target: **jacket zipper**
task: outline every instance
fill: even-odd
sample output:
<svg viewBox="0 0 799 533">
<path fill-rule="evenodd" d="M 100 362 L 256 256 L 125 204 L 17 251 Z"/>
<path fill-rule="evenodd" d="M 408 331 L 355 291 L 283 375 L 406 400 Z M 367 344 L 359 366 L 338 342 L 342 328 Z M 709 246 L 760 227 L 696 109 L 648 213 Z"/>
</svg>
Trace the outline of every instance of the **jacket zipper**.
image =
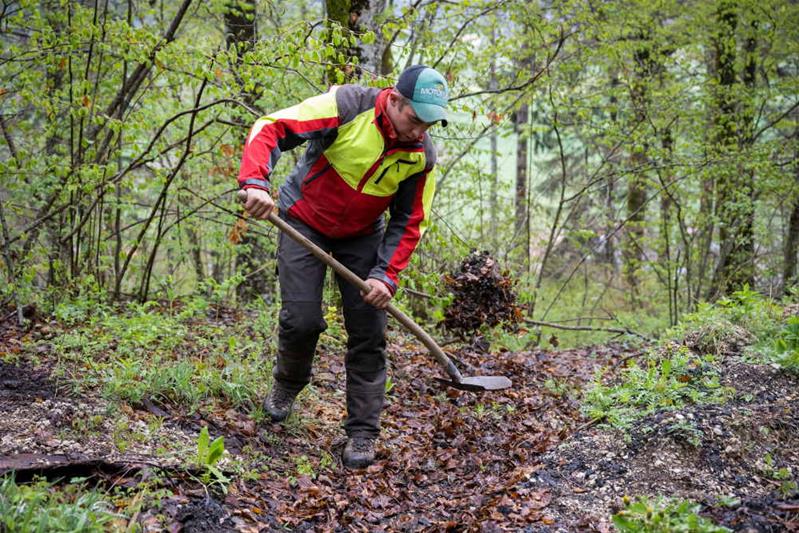
<svg viewBox="0 0 799 533">
<path fill-rule="evenodd" d="M 376 186 L 382 180 L 386 173 L 391 167 L 392 165 L 387 166 L 389 167 L 384 168 L 384 169 L 374 183 Z M 409 160 L 402 159 L 398 159 L 396 162 L 397 167 L 399 170 L 399 165 L 400 163 L 413 165 L 411 164 L 414 164 L 414 162 Z"/>
<path fill-rule="evenodd" d="M 310 183 L 318 178 L 323 174 L 330 168 L 331 164 L 327 163 L 322 169 L 308 178 L 304 181 L 303 186 L 307 187 Z"/>
</svg>

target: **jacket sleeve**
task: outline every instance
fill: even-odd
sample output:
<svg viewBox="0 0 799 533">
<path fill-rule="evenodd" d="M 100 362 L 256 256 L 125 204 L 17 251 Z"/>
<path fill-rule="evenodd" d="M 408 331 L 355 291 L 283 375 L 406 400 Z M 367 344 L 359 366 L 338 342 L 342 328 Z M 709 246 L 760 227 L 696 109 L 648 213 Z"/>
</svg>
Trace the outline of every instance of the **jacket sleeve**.
<svg viewBox="0 0 799 533">
<path fill-rule="evenodd" d="M 379 279 L 390 288 L 392 294 L 396 292 L 399 281 L 399 273 L 406 268 L 411 257 L 429 223 L 433 198 L 435 190 L 435 178 L 432 167 L 403 181 L 390 206 L 390 217 L 378 255 L 377 263 L 370 272 L 369 278 Z"/>
<path fill-rule="evenodd" d="M 258 119 L 253 126 L 244 146 L 238 179 L 239 186 L 244 189 L 253 188 L 269 190 L 269 177 L 282 152 L 293 148 L 308 140 L 322 138 L 338 127 L 340 121 L 337 107 L 334 87 L 330 92 L 309 98 L 296 105 Z"/>
</svg>

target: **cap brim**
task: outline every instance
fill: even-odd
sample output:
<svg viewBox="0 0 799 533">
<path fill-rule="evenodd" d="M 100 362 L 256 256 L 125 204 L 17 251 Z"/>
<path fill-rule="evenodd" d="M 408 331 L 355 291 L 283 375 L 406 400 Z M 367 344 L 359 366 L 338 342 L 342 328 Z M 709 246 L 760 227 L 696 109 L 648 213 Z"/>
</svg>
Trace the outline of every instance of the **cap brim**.
<svg viewBox="0 0 799 533">
<path fill-rule="evenodd" d="M 447 114 L 445 109 L 438 105 L 426 103 L 422 103 L 410 100 L 413 109 L 419 119 L 427 123 L 441 122 L 443 126 L 447 126 Z"/>
</svg>

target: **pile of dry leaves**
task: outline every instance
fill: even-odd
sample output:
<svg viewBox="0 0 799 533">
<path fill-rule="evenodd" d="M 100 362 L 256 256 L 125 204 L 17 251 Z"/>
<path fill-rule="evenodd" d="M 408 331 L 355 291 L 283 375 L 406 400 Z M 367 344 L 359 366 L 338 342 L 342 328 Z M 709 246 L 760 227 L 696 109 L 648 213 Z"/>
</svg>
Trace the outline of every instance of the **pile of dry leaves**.
<svg viewBox="0 0 799 533">
<path fill-rule="evenodd" d="M 462 261 L 459 272 L 445 276 L 444 281 L 447 288 L 453 295 L 453 300 L 445 311 L 444 326 L 449 330 L 458 334 L 463 338 L 472 335 L 483 326 L 492 327 L 503 323 L 509 325 L 519 322 L 522 317 L 521 312 L 516 303 L 516 295 L 513 290 L 514 281 L 506 274 L 501 273 L 497 264 L 487 251 L 482 252 L 474 251 Z"/>
</svg>

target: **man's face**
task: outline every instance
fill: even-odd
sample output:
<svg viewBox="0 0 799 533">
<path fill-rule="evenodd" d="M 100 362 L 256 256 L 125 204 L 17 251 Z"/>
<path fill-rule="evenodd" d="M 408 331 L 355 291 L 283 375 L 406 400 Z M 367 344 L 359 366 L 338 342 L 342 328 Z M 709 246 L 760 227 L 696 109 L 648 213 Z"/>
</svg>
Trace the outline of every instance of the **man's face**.
<svg viewBox="0 0 799 533">
<path fill-rule="evenodd" d="M 417 117 L 412 107 L 409 103 L 405 103 L 400 95 L 392 92 L 389 95 L 386 112 L 395 130 L 399 141 L 404 142 L 413 142 L 419 139 L 423 134 L 432 124 L 424 122 Z"/>
</svg>

